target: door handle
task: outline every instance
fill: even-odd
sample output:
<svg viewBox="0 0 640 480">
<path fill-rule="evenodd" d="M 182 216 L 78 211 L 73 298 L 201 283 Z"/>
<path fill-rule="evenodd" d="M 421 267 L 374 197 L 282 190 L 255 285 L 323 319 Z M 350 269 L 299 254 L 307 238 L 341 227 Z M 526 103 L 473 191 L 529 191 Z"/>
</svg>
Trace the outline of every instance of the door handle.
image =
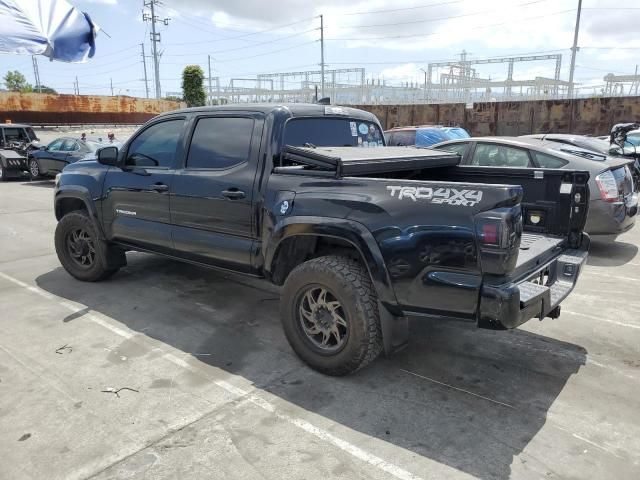
<svg viewBox="0 0 640 480">
<path fill-rule="evenodd" d="M 160 183 L 156 183 L 151 186 L 151 189 L 158 192 L 163 192 L 168 190 L 169 189 L 168 185 Z"/>
<path fill-rule="evenodd" d="M 222 191 L 222 195 L 227 198 L 232 199 L 240 199 L 245 198 L 245 192 L 234 188 L 231 189 Z"/>
</svg>

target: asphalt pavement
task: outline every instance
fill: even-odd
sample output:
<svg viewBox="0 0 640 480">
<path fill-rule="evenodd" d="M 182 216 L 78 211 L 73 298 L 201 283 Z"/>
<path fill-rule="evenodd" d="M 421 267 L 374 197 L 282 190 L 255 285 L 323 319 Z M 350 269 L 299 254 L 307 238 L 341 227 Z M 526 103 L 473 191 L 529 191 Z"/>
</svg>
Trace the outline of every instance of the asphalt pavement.
<svg viewBox="0 0 640 480">
<path fill-rule="evenodd" d="M 138 253 L 128 253 L 129 265 L 103 283 L 76 282 L 60 266 L 53 247 L 52 181 L 0 183 L 0 478 L 7 479 L 358 479 L 441 479 L 640 478 L 640 264 L 638 227 L 611 244 L 595 242 L 586 268 L 574 293 L 563 304 L 560 319 L 532 320 L 517 330 L 506 332 L 478 330 L 463 322 L 444 319 L 412 319 L 410 346 L 398 355 L 380 359 L 351 377 L 331 378 L 310 370 L 291 352 L 279 323 L 278 290 L 265 283 Z"/>
</svg>

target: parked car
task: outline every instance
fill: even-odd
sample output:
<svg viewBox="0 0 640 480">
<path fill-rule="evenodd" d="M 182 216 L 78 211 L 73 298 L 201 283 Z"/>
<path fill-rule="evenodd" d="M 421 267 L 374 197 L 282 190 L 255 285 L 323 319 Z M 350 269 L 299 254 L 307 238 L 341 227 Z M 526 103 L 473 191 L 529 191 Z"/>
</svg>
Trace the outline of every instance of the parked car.
<svg viewBox="0 0 640 480">
<path fill-rule="evenodd" d="M 593 137 L 584 135 L 564 134 L 535 134 L 531 135 L 525 135 L 518 138 L 531 138 L 568 145 L 572 145 L 606 155 L 609 153 L 610 147 L 608 137 L 604 140 L 598 137 Z"/>
<path fill-rule="evenodd" d="M 409 146 L 428 147 L 441 142 L 461 138 L 468 138 L 470 136 L 466 130 L 460 127 L 428 126 L 423 126 L 396 127 L 390 130 L 384 132 L 387 146 Z"/>
<path fill-rule="evenodd" d="M 592 235 L 616 236 L 632 228 L 636 220 L 638 195 L 634 192 L 632 174 L 630 168 L 632 160 L 628 159 L 607 157 L 592 151 L 546 139 L 542 140 L 524 137 L 480 137 L 463 140 L 449 141 L 434 146 L 435 149 L 453 152 L 462 156 L 462 165 L 501 167 L 519 167 L 587 170 L 590 174 L 589 185 L 590 199 L 588 216 L 585 231 Z"/>
<path fill-rule="evenodd" d="M 27 157 L 30 150 L 39 146 L 39 140 L 31 126 L 22 124 L 0 124 L 0 181 L 22 177 L 27 170 Z"/>
<path fill-rule="evenodd" d="M 513 329 L 531 318 L 558 317 L 561 302 L 571 291 L 586 260 L 589 238 L 583 231 L 587 213 L 587 172 L 550 170 L 541 182 L 530 169 L 500 169 L 478 167 L 472 172 L 456 167 L 460 157 L 444 152 L 406 147 L 356 148 L 383 140 L 379 121 L 370 113 L 346 107 L 297 104 L 268 104 L 194 108 L 163 113 L 143 126 L 119 149 L 109 146 L 99 150 L 97 160 L 69 164 L 55 182 L 54 209 L 56 217 L 55 248 L 62 266 L 75 278 L 86 281 L 104 280 L 126 264 L 126 250 L 151 252 L 192 263 L 260 277 L 282 287 L 281 318 L 286 336 L 294 351 L 313 368 L 331 375 L 345 375 L 365 366 L 383 350 L 393 352 L 408 342 L 407 314 L 462 318 L 482 328 Z M 546 220 L 534 226 L 529 218 L 543 214 Z"/>
<path fill-rule="evenodd" d="M 606 156 L 621 156 L 633 159 L 633 163 L 630 167 L 634 183 L 634 189 L 637 193 L 640 189 L 640 162 L 638 159 L 640 156 L 640 148 L 636 148 L 635 142 L 640 145 L 640 131 L 637 131 L 635 138 L 628 138 L 635 134 L 632 130 L 625 138 L 625 148 L 611 143 L 611 136 L 601 137 L 592 137 L 583 135 L 563 134 L 539 134 L 522 136 L 525 138 L 530 138 L 543 139 L 547 141 L 557 142 L 561 144 L 577 146 Z"/>
<path fill-rule="evenodd" d="M 108 144 L 90 140 L 82 140 L 69 137 L 61 137 L 54 140 L 46 146 L 30 152 L 28 162 L 28 167 L 30 176 L 33 180 L 46 177 L 53 178 L 59 173 L 68 165 L 84 159 L 95 159 L 96 153 L 98 149 L 108 145 Z"/>
</svg>

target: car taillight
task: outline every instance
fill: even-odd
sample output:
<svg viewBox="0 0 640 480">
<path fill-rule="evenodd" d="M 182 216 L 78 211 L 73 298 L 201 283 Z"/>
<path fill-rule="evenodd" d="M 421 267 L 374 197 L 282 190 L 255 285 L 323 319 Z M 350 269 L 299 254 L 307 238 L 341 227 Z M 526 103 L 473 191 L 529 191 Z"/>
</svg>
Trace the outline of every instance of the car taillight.
<svg viewBox="0 0 640 480">
<path fill-rule="evenodd" d="M 500 235 L 499 233 L 500 229 L 500 225 L 496 223 L 483 223 L 481 226 L 480 237 L 479 239 L 482 244 L 487 245 L 499 245 Z"/>
<path fill-rule="evenodd" d="M 612 172 L 608 170 L 596 176 L 595 180 L 600 192 L 602 200 L 608 202 L 615 202 L 620 200 L 619 197 L 618 186 L 615 178 Z"/>
</svg>

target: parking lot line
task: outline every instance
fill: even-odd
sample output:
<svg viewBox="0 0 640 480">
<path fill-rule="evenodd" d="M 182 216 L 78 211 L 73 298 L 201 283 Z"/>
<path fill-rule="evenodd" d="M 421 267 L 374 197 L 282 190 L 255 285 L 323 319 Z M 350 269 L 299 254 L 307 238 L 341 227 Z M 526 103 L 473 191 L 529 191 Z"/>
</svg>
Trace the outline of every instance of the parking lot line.
<svg viewBox="0 0 640 480">
<path fill-rule="evenodd" d="M 213 383 L 235 397 L 239 400 L 245 400 L 239 403 L 249 402 L 272 414 L 277 418 L 290 424 L 322 440 L 347 453 L 353 457 L 370 465 L 400 480 L 422 480 L 422 478 L 359 447 L 301 418 L 288 415 L 278 410 L 274 404 L 256 394 L 259 389 L 247 390 L 236 386 L 226 381 L 211 379 Z M 83 312 L 82 318 L 97 324 L 126 339 L 130 339 L 138 334 L 113 325 L 104 319 L 92 314 L 88 307 L 78 304 L 73 304 L 61 300 L 57 297 L 35 286 L 30 285 L 0 271 L 0 278 L 5 280 L 42 297 L 55 302 L 72 313 Z M 172 353 L 166 352 L 161 356 L 179 366 L 198 374 L 203 373 L 192 366 L 187 361 Z"/>
<path fill-rule="evenodd" d="M 614 325 L 626 327 L 634 329 L 640 329 L 640 325 L 636 325 L 603 318 L 596 316 L 568 310 L 563 310 L 562 312 L 567 314 L 580 316 L 594 320 L 609 323 Z"/>
</svg>

